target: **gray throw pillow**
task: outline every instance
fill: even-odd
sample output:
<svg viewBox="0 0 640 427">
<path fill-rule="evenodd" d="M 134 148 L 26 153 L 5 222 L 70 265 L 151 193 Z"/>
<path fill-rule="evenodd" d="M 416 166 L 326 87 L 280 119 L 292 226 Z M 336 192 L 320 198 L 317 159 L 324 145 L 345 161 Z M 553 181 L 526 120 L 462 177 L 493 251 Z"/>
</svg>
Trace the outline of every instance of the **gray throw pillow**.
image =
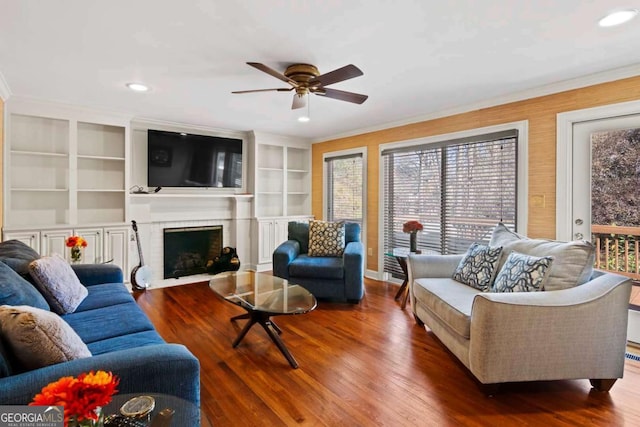
<svg viewBox="0 0 640 427">
<path fill-rule="evenodd" d="M 457 281 L 485 292 L 489 291 L 496 272 L 498 263 L 502 249 L 501 247 L 492 247 L 475 243 L 470 246 L 465 255 L 458 265 L 453 275 L 453 279 Z"/>
<path fill-rule="evenodd" d="M 552 265 L 553 257 L 535 257 L 522 254 L 513 251 L 508 257 L 504 265 L 496 277 L 493 288 L 493 292 L 524 292 L 539 291 L 543 290 L 545 281 L 548 277 L 547 273 Z"/>
<path fill-rule="evenodd" d="M 77 276 L 68 262 L 55 253 L 52 257 L 45 257 L 32 261 L 29 266 L 31 275 L 40 291 L 49 304 L 52 310 L 59 314 L 65 314 L 73 312 L 88 295 L 88 290 L 80 282 Z"/>
<path fill-rule="evenodd" d="M 3 340 L 7 342 L 13 354 L 24 368 L 31 370 L 54 364 L 91 356 L 89 349 L 76 333 L 64 320 L 54 313 L 29 306 L 12 306 L 2 305 L 0 309 L 0 330 Z"/>
<path fill-rule="evenodd" d="M 498 268 L 499 271 L 509 255 L 513 251 L 537 257 L 551 256 L 554 260 L 550 268 L 545 285 L 546 291 L 565 289 L 586 283 L 591 278 L 595 257 L 595 247 L 592 243 L 585 241 L 575 241 L 565 242 L 542 239 L 529 239 L 510 230 L 500 223 L 494 229 L 490 243 L 491 246 L 503 246 L 503 253 Z"/>
</svg>

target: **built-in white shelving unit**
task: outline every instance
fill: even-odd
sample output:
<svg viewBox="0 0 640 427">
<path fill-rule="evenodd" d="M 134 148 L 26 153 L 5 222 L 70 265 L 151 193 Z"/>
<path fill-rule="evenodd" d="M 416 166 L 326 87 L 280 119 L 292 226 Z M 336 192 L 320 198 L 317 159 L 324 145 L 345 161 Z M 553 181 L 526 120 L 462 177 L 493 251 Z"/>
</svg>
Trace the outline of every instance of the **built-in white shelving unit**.
<svg viewBox="0 0 640 427">
<path fill-rule="evenodd" d="M 84 258 L 85 262 L 103 262 L 111 259 L 126 272 L 128 268 L 128 246 L 130 230 L 126 222 L 128 199 L 128 181 L 129 117 L 90 112 L 73 107 L 10 99 L 6 105 L 6 120 L 4 176 L 5 177 L 3 239 L 19 239 L 44 255 L 55 253 L 69 256 L 63 241 L 72 234 L 82 234 L 92 243 Z"/>
<path fill-rule="evenodd" d="M 311 145 L 308 141 L 268 134 L 254 132 L 252 140 L 254 157 L 255 184 L 254 218 L 252 235 L 257 236 L 257 240 L 253 246 L 253 257 L 259 270 L 271 269 L 271 256 L 275 248 L 287 238 L 288 230 L 287 223 L 292 220 L 308 220 L 311 216 L 311 185 L 310 181 Z"/>
</svg>

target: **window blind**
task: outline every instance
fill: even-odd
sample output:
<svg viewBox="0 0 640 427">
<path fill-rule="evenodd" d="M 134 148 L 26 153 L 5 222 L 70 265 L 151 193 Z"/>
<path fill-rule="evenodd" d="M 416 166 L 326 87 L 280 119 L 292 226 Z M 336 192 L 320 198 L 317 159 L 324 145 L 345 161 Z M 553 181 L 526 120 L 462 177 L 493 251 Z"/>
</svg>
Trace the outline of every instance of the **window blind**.
<svg viewBox="0 0 640 427">
<path fill-rule="evenodd" d="M 339 156 L 325 158 L 327 174 L 327 219 L 330 221 L 342 221 L 355 222 L 362 225 L 363 219 L 363 157 L 361 153 L 349 155 Z"/>
<path fill-rule="evenodd" d="M 421 145 L 383 151 L 384 197 L 384 238 L 385 252 L 389 253 L 393 248 L 409 246 L 409 235 L 402 232 L 402 226 L 406 221 L 417 220 L 423 224 L 424 230 L 418 234 L 418 250 L 446 254 L 464 253 L 472 242 L 489 242 L 492 228 L 500 221 L 515 229 L 517 214 L 517 130 L 512 130 L 426 145 Z M 384 256 L 384 270 L 396 277 L 402 277 L 402 271 L 393 257 Z"/>
</svg>

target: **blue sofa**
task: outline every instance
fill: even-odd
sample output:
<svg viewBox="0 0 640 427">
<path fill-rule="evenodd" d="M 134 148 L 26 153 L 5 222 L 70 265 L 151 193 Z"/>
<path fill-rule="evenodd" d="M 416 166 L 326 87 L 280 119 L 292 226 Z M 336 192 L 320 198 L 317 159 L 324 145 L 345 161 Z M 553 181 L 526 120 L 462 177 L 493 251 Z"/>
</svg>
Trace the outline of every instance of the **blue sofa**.
<svg viewBox="0 0 640 427">
<path fill-rule="evenodd" d="M 351 302 L 356 304 L 364 297 L 364 248 L 360 238 L 361 230 L 358 223 L 345 223 L 345 248 L 343 257 L 317 257 L 308 255 L 309 239 L 309 224 L 305 222 L 288 222 L 288 240 L 284 242 L 275 249 L 272 259 L 274 276 L 281 277 L 306 288 L 317 298 Z"/>
<path fill-rule="evenodd" d="M 104 370 L 113 372 L 121 380 L 118 387 L 119 393 L 156 393 L 177 396 L 193 404 L 193 413 L 189 415 L 195 426 L 199 416 L 200 390 L 199 360 L 183 345 L 165 343 L 123 283 L 123 273 L 117 266 L 106 264 L 94 265 L 72 265 L 80 281 L 88 289 L 88 295 L 73 313 L 61 316 L 88 346 L 93 356 L 60 363 L 29 371 L 24 371 L 11 353 L 11 348 L 0 339 L 0 405 L 29 403 L 42 387 L 64 376 L 73 376 L 93 370 Z M 27 246 L 17 241 L 0 242 L 0 261 L 28 279 L 28 263 L 39 255 Z M 27 286 L 37 287 L 21 280 L 22 289 L 11 289 L 6 278 L 0 285 L 0 305 L 31 305 L 28 300 L 33 291 Z M 16 297 L 19 303 L 9 304 L 11 298 L 15 303 Z"/>
</svg>

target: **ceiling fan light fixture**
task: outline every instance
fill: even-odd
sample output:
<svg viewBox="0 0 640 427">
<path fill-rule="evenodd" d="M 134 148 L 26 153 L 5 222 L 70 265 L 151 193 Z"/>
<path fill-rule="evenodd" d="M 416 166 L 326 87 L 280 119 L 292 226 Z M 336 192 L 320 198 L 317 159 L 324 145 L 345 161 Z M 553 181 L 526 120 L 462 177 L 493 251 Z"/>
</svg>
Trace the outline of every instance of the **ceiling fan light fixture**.
<svg viewBox="0 0 640 427">
<path fill-rule="evenodd" d="M 601 27 L 611 27 L 623 24 L 635 18 L 638 14 L 638 9 L 626 9 L 622 10 L 617 10 L 610 13 L 605 16 L 598 21 L 598 25 Z"/>
</svg>

